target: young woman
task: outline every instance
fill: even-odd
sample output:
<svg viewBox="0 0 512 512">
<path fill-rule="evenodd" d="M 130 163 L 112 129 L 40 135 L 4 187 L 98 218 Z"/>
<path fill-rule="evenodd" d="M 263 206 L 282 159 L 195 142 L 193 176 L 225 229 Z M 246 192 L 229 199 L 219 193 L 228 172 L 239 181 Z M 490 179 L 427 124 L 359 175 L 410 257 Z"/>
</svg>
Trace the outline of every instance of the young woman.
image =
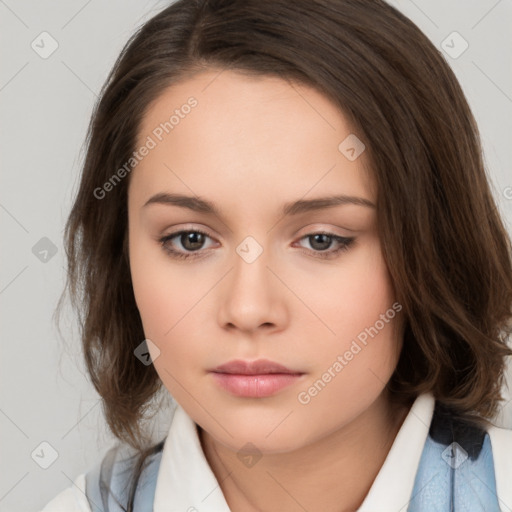
<svg viewBox="0 0 512 512">
<path fill-rule="evenodd" d="M 178 0 L 145 24 L 127 43 L 106 82 L 91 121 L 81 184 L 66 227 L 70 294 L 80 314 L 85 358 L 94 386 L 103 399 L 107 423 L 121 443 L 46 506 L 43 511 L 330 511 L 512 511 L 512 432 L 492 424 L 499 407 L 511 324 L 512 286 L 511 245 L 488 186 L 477 126 L 458 82 L 440 53 L 410 20 L 381 0 Z M 176 403 L 168 436 L 155 446 L 141 425 L 153 400 L 163 389 Z"/>
</svg>

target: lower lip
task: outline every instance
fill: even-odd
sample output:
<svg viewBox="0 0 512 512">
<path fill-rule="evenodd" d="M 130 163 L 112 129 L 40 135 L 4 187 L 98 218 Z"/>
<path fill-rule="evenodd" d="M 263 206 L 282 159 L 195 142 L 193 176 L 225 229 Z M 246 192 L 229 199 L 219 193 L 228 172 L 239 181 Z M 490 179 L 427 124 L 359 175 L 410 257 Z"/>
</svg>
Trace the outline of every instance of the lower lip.
<svg viewBox="0 0 512 512">
<path fill-rule="evenodd" d="M 252 375 L 232 374 L 212 372 L 213 377 L 218 384 L 223 388 L 234 395 L 242 397 L 262 398 L 270 396 L 278 392 L 282 389 L 296 382 L 303 374 L 290 374 L 280 373 Z"/>
</svg>

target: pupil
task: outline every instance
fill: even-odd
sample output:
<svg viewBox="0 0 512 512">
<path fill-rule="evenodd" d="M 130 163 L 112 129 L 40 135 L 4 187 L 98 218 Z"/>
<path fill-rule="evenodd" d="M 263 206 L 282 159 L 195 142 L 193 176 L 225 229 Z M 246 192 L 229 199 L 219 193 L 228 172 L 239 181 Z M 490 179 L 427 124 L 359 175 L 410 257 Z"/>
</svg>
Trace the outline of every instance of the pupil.
<svg viewBox="0 0 512 512">
<path fill-rule="evenodd" d="M 192 232 L 190 233 L 181 235 L 183 236 L 181 241 L 184 247 L 189 250 L 199 249 L 204 242 L 202 233 L 196 233 Z"/>
<path fill-rule="evenodd" d="M 322 234 L 315 234 L 317 235 L 312 235 L 312 237 L 314 241 L 315 242 L 311 244 L 313 248 L 315 248 L 319 250 L 324 250 L 328 248 L 330 244 L 330 238 L 332 238 L 328 235 Z M 320 247 L 315 247 L 316 243 L 319 238 L 320 240 Z M 321 241 L 323 236 L 324 240 L 323 244 Z"/>
</svg>

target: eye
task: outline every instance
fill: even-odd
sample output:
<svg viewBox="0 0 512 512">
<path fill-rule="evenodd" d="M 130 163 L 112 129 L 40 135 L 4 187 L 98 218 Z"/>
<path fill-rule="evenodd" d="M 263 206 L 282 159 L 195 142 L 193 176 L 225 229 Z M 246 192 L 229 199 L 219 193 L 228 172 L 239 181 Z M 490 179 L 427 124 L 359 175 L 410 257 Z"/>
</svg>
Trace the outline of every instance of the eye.
<svg viewBox="0 0 512 512">
<path fill-rule="evenodd" d="M 165 236 L 159 239 L 163 249 L 173 257 L 181 259 L 200 256 L 200 254 L 193 254 L 202 249 L 206 238 L 211 238 L 206 232 L 196 229 L 194 230 L 182 230 Z M 183 248 L 177 251 L 173 246 L 172 242 L 176 237 Z M 188 250 L 192 253 L 187 253 Z"/>
<path fill-rule="evenodd" d="M 306 235 L 299 240 L 308 240 L 312 248 L 313 256 L 326 259 L 336 257 L 340 252 L 345 251 L 354 243 L 355 239 L 354 237 L 344 237 L 327 232 L 319 232 Z M 335 249 L 330 249 L 334 241 L 337 246 Z"/>
<path fill-rule="evenodd" d="M 196 229 L 194 230 L 183 230 L 172 233 L 161 238 L 159 240 L 164 250 L 172 257 L 178 259 L 183 259 L 201 257 L 206 239 L 212 239 L 205 231 Z M 312 256 L 326 259 L 335 257 L 340 253 L 347 250 L 355 241 L 355 237 L 344 237 L 327 232 L 316 232 L 304 236 L 299 240 L 309 240 L 311 247 L 307 252 L 312 254 Z M 175 238 L 181 246 L 181 248 L 176 249 L 174 243 Z M 334 242 L 338 246 L 334 249 L 330 249 Z"/>
</svg>

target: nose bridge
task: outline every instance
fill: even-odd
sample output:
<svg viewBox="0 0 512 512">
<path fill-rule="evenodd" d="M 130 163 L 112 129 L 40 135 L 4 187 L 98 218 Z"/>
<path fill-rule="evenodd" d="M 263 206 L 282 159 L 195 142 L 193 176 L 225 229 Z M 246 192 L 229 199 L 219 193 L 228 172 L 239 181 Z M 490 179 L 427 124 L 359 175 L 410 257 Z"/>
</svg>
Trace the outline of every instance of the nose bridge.
<svg viewBox="0 0 512 512">
<path fill-rule="evenodd" d="M 268 278 L 270 273 L 267 267 L 270 263 L 271 257 L 267 242 L 259 236 L 259 242 L 254 236 L 248 235 L 235 247 L 235 254 L 233 260 L 233 270 L 231 280 L 232 290 L 240 293 L 249 295 L 254 294 L 265 295 L 269 292 L 268 288 L 270 284 Z"/>
<path fill-rule="evenodd" d="M 264 247 L 265 241 L 261 243 L 253 236 L 247 236 L 236 246 L 232 261 L 232 269 L 222 290 L 220 321 L 225 324 L 232 324 L 244 330 L 254 329 L 263 324 L 275 324 L 280 323 L 279 315 L 283 312 L 282 298 L 279 289 L 280 284 L 268 267 L 271 267 L 272 256 L 271 251 Z"/>
</svg>

